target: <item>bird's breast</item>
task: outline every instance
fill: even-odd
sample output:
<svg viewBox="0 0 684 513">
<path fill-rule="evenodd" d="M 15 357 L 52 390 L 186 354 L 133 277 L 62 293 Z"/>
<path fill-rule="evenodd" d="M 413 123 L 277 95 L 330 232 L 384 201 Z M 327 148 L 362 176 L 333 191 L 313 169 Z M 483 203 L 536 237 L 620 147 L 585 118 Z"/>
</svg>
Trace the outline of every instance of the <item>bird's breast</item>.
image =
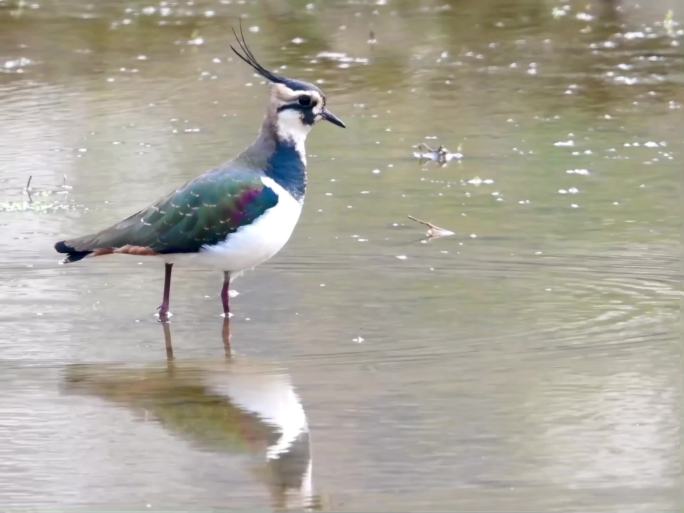
<svg viewBox="0 0 684 513">
<path fill-rule="evenodd" d="M 197 255 L 198 263 L 229 271 L 238 271 L 251 268 L 271 258 L 287 243 L 298 221 L 302 207 L 302 203 L 293 198 L 291 194 L 272 179 L 264 176 L 262 180 L 265 186 L 273 190 L 279 198 L 276 205 L 268 209 L 251 223 L 241 227 L 235 232 L 228 235 L 226 239 L 214 245 L 204 247 Z"/>
</svg>

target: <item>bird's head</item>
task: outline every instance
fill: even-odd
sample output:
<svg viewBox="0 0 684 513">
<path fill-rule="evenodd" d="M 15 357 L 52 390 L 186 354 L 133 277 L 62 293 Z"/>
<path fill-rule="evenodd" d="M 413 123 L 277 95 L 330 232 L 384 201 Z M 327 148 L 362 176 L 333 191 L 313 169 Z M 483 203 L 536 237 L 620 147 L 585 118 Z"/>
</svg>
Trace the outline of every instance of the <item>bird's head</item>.
<svg viewBox="0 0 684 513">
<path fill-rule="evenodd" d="M 240 33 L 234 32 L 240 51 L 231 45 L 231 48 L 236 55 L 272 84 L 272 90 L 269 109 L 269 115 L 275 119 L 275 127 L 280 137 L 297 141 L 303 139 L 318 120 L 325 120 L 345 129 L 345 124 L 336 116 L 329 111 L 326 106 L 326 97 L 322 90 L 313 84 L 288 78 L 274 73 L 262 66 L 256 59 L 247 45 L 240 26 Z"/>
</svg>

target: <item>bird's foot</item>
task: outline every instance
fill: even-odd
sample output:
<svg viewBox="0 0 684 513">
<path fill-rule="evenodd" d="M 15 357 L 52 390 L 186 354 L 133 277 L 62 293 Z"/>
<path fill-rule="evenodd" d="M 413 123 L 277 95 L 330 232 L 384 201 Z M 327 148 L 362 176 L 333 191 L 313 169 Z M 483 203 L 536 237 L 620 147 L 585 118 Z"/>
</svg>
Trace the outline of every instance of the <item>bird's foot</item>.
<svg viewBox="0 0 684 513">
<path fill-rule="evenodd" d="M 238 296 L 239 292 L 232 289 L 228 289 L 227 285 L 224 284 L 223 291 L 222 289 L 221 296 L 222 304 L 223 308 L 223 312 L 222 317 L 229 319 L 233 315 L 230 311 L 230 299 Z"/>
<path fill-rule="evenodd" d="M 169 321 L 170 317 L 174 316 L 173 315 L 169 310 L 168 305 L 163 304 L 158 307 L 158 311 L 155 315 L 158 319 L 160 322 L 165 323 Z"/>
</svg>

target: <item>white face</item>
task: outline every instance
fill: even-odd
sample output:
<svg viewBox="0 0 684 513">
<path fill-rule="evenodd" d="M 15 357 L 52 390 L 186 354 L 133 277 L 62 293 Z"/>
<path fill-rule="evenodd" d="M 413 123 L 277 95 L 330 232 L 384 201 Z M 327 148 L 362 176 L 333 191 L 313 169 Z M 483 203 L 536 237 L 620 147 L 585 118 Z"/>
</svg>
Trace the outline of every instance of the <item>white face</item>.
<svg viewBox="0 0 684 513">
<path fill-rule="evenodd" d="M 272 105 L 276 111 L 276 126 L 279 136 L 285 140 L 291 140 L 302 154 L 305 139 L 315 122 L 319 119 L 324 108 L 324 100 L 318 91 L 295 91 L 282 84 L 274 84 L 272 90 Z"/>
<path fill-rule="evenodd" d="M 302 118 L 302 114 L 299 110 L 287 109 L 278 113 L 276 124 L 278 135 L 282 140 L 291 140 L 298 148 L 304 144 L 305 140 L 313 125 L 306 124 Z"/>
</svg>

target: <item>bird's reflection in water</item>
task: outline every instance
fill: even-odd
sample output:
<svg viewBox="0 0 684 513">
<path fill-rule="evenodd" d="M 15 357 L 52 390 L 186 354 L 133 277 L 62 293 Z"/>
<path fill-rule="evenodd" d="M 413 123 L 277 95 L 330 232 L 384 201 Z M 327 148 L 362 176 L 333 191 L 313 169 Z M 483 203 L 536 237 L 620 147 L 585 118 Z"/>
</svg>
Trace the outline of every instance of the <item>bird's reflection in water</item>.
<svg viewBox="0 0 684 513">
<path fill-rule="evenodd" d="M 319 499 L 312 494 L 312 464 L 308 424 L 302 404 L 293 387 L 289 375 L 274 366 L 233 356 L 230 347 L 230 326 L 228 320 L 224 320 L 221 337 L 225 348 L 225 359 L 209 362 L 183 362 L 175 358 L 169 324 L 163 324 L 164 336 L 167 358 L 164 366 L 133 366 L 101 364 L 71 366 L 67 370 L 66 382 L 68 390 L 97 396 L 118 403 L 157 421 L 166 429 L 192 442 L 201 449 L 233 454 L 251 454 L 258 463 L 251 466 L 253 476 L 267 486 L 275 509 L 319 509 Z"/>
</svg>

